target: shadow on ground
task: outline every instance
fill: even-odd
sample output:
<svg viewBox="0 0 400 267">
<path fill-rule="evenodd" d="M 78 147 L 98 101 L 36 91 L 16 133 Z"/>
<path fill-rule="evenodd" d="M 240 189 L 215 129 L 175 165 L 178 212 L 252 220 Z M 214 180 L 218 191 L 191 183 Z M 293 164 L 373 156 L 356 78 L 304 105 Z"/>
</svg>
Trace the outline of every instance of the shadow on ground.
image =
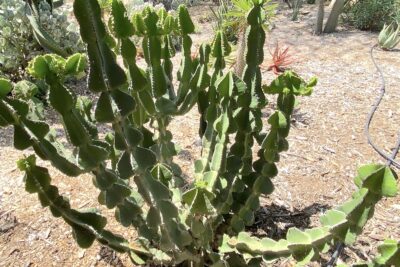
<svg viewBox="0 0 400 267">
<path fill-rule="evenodd" d="M 289 228 L 295 227 L 302 229 L 310 228 L 311 222 L 311 218 L 313 215 L 325 212 L 331 206 L 315 203 L 301 210 L 296 210 L 290 211 L 287 207 L 274 204 L 269 205 L 263 207 L 256 212 L 255 217 L 255 224 L 247 229 L 250 231 L 257 237 L 268 237 L 277 240 L 286 237 L 286 234 Z"/>
</svg>

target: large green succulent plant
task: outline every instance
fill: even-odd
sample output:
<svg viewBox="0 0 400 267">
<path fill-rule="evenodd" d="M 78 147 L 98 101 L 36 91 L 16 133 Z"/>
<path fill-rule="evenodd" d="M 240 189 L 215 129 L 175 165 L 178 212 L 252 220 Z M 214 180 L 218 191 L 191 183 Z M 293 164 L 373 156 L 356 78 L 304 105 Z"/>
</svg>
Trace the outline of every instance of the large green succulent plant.
<svg viewBox="0 0 400 267">
<path fill-rule="evenodd" d="M 317 79 L 306 82 L 293 72 L 286 72 L 278 77 L 269 85 L 262 85 L 262 77 L 259 65 L 263 62 L 263 51 L 265 39 L 261 13 L 264 0 L 255 0 L 247 16 L 247 46 L 243 76 L 239 77 L 225 69 L 225 58 L 231 51 L 223 32 L 217 32 L 212 45 L 204 44 L 200 46 L 198 56 L 192 59 L 192 41 L 190 34 L 194 32 L 194 26 L 187 9 L 181 5 L 175 17 L 162 9 L 156 12 L 149 7 L 129 20 L 121 0 L 113 0 L 109 32 L 101 19 L 101 10 L 96 0 L 75 0 L 74 11 L 81 28 L 82 39 L 87 44 L 90 69 L 87 88 L 99 96 L 94 106 L 84 98 L 78 97 L 64 83 L 65 77 L 82 73 L 86 57 L 78 54 L 65 59 L 55 55 L 38 56 L 30 63 L 29 70 L 35 78 L 44 80 L 49 86 L 49 103 L 59 115 L 72 150 L 62 146 L 45 120 L 31 118 L 28 103 L 8 95 L 14 86 L 7 80 L 0 80 L 0 127 L 14 126 L 14 147 L 22 150 L 32 147 L 38 157 L 49 162 L 64 174 L 73 177 L 86 173 L 93 174 L 93 184 L 99 190 L 98 203 L 114 210 L 117 221 L 127 228 L 137 232 L 138 239 L 130 240 L 107 229 L 107 220 L 95 209 L 75 210 L 51 181 L 49 170 L 37 164 L 35 155 L 19 160 L 18 165 L 25 174 L 26 191 L 38 194 L 42 206 L 49 207 L 54 217 L 60 217 L 73 228 L 73 237 L 82 248 L 90 247 L 95 240 L 121 253 L 128 253 L 135 264 L 155 263 L 161 265 L 204 266 L 259 266 L 263 261 L 270 262 L 281 257 L 294 257 L 301 265 L 314 260 L 336 242 L 352 243 L 374 211 L 374 205 L 383 197 L 396 195 L 396 176 L 390 168 L 378 165 L 371 165 L 361 168 L 355 182 L 359 189 L 348 202 L 321 217 L 322 227 L 308 230 L 290 229 L 286 239 L 277 241 L 253 237 L 244 231 L 246 227 L 254 224 L 254 215 L 260 205 L 259 198 L 272 192 L 274 188 L 272 180 L 278 173 L 277 166 L 281 152 L 288 149 L 288 135 L 296 97 L 310 95 Z M 185 114 L 197 104 L 201 117 L 199 129 L 202 140 L 202 155 L 195 163 L 194 182 L 186 184 L 174 159 L 176 152 L 172 133 L 167 128 L 172 118 Z M 181 64 L 177 73 L 177 88 L 172 80 L 175 76 L 171 59 L 175 53 L 169 40 L 172 32 L 180 35 L 183 49 Z M 261 110 L 267 105 L 266 93 L 277 97 L 276 111 L 269 117 L 267 131 L 263 125 Z M 398 245 L 390 242 L 383 246 L 390 247 L 377 262 L 397 264 Z M 142 38 L 146 69 L 140 68 L 136 62 L 136 48 L 131 39 L 134 35 Z M 104 137 L 98 133 L 100 124 L 109 125 L 112 130 Z M 124 69 L 117 62 L 117 54 L 122 56 Z"/>
</svg>

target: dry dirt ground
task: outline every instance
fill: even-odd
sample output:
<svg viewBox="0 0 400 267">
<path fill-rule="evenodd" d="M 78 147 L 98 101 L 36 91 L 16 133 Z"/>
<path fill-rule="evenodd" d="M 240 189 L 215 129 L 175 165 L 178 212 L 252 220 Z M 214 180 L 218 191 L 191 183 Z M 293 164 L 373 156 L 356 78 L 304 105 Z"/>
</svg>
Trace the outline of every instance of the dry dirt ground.
<svg viewBox="0 0 400 267">
<path fill-rule="evenodd" d="M 257 217 L 256 234 L 281 237 L 290 226 L 305 227 L 318 225 L 318 217 L 327 209 L 343 202 L 355 189 L 353 181 L 357 168 L 363 164 L 374 162 L 383 162 L 367 143 L 363 130 L 366 116 L 378 92 L 379 78 L 369 56 L 370 47 L 376 42 L 377 34 L 341 28 L 338 33 L 314 37 L 312 30 L 316 7 L 306 6 L 297 23 L 290 21 L 290 11 L 285 7 L 280 8 L 274 23 L 274 28 L 267 36 L 265 67 L 271 59 L 267 49 L 277 43 L 290 46 L 290 51 L 296 61 L 291 67 L 307 79 L 317 75 L 319 82 L 312 96 L 301 99 L 294 120 L 294 126 L 289 138 L 290 150 L 283 155 L 279 164 L 280 174 L 275 180 L 276 190 L 271 196 L 263 200 L 264 205 Z M 63 221 L 52 217 L 49 211 L 41 208 L 36 196 L 25 192 L 21 174 L 16 168 L 15 161 L 28 152 L 15 151 L 12 146 L 12 129 L 0 130 L 0 266 L 131 266 L 129 259 L 123 255 L 117 255 L 97 244 L 86 250 L 80 249 L 72 239 L 71 230 Z M 376 51 L 375 55 L 385 74 L 387 82 L 387 93 L 374 121 L 372 133 L 376 142 L 388 152 L 395 144 L 400 123 L 400 95 L 397 91 L 400 83 L 400 65 L 399 52 Z M 363 234 L 354 246 L 346 248 L 340 261 L 350 263 L 355 261 L 371 259 L 376 253 L 377 244 L 387 238 L 400 239 L 400 197 L 384 200 L 377 206 L 375 216 L 367 225 Z M 190 177 L 192 164 L 199 154 L 197 131 L 198 114 L 194 111 L 174 121 L 170 129 L 176 133 L 175 140 L 183 148 L 177 159 L 185 171 Z M 98 192 L 91 185 L 90 177 L 69 178 L 50 168 L 54 182 L 66 196 L 71 197 L 72 206 L 78 208 L 93 207 L 97 205 L 96 199 Z M 212 31 L 209 8 L 204 6 L 190 8 L 198 26 L 198 33 L 193 36 L 193 40 L 209 41 Z M 270 82 L 275 75 L 265 70 L 265 83 Z M 101 208 L 114 225 L 113 213 Z M 276 266 L 293 266 L 291 261 L 281 261 Z M 314 266 L 324 265 L 322 260 Z M 41 164 L 50 167 L 46 162 Z"/>
</svg>

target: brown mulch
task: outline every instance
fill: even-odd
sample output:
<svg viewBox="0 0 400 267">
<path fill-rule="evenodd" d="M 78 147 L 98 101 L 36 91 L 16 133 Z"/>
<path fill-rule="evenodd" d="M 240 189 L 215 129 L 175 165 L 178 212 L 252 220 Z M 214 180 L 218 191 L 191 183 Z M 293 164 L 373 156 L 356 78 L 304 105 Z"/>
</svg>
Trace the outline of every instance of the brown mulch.
<svg viewBox="0 0 400 267">
<path fill-rule="evenodd" d="M 262 200 L 263 208 L 257 213 L 256 224 L 251 230 L 257 235 L 282 238 L 290 227 L 306 228 L 318 225 L 320 215 L 325 211 L 345 201 L 356 188 L 352 180 L 358 167 L 367 163 L 383 161 L 366 142 L 363 131 L 366 116 L 378 92 L 379 80 L 369 56 L 369 48 L 376 43 L 377 34 L 344 28 L 333 34 L 318 36 L 312 35 L 315 7 L 306 5 L 297 23 L 290 21 L 290 11 L 285 7 L 279 11 L 273 29 L 267 36 L 265 66 L 269 64 L 270 56 L 267 48 L 273 48 L 277 41 L 281 45 L 288 45 L 295 61 L 292 65 L 293 70 L 307 78 L 317 75 L 319 82 L 312 96 L 301 98 L 293 120 L 294 126 L 289 137 L 290 149 L 282 157 L 279 167 L 280 173 L 274 180 L 276 190 L 271 196 Z M 12 147 L 12 129 L 0 129 L 0 266 L 132 266 L 126 255 L 119 255 L 97 244 L 86 250 L 80 249 L 73 240 L 71 230 L 62 220 L 52 217 L 49 211 L 41 208 L 36 196 L 25 193 L 22 175 L 16 168 L 15 161 L 23 155 L 29 155 L 31 151 L 19 152 Z M 388 152 L 395 144 L 400 123 L 400 95 L 397 91 L 400 83 L 400 61 L 398 52 L 376 51 L 375 55 L 382 67 L 387 81 L 387 93 L 373 123 L 372 135 L 380 146 Z M 386 238 L 400 239 L 400 196 L 390 199 L 385 199 L 377 205 L 374 219 L 369 221 L 362 235 L 354 246 L 345 249 L 341 261 L 349 263 L 361 260 L 369 260 L 376 254 L 376 246 Z M 193 162 L 200 154 L 199 139 L 197 135 L 198 115 L 195 109 L 188 114 L 173 121 L 171 128 L 175 139 L 182 149 L 176 160 L 187 176 L 191 178 Z M 91 184 L 91 177 L 87 175 L 75 178 L 66 177 L 43 161 L 38 163 L 50 168 L 54 183 L 58 185 L 61 192 L 70 198 L 72 206 L 79 208 L 96 207 L 98 191 Z M 192 36 L 196 42 L 210 40 L 212 32 L 209 9 L 203 5 L 190 8 L 198 24 L 198 32 Z M 116 225 L 112 211 L 99 207 L 109 219 L 112 228 L 117 228 L 117 232 L 129 232 L 133 239 L 136 233 Z M 264 76 L 266 83 L 272 80 L 275 75 L 265 71 Z M 291 266 L 291 261 L 282 261 L 276 266 Z M 312 266 L 322 265 L 323 261 Z"/>
</svg>

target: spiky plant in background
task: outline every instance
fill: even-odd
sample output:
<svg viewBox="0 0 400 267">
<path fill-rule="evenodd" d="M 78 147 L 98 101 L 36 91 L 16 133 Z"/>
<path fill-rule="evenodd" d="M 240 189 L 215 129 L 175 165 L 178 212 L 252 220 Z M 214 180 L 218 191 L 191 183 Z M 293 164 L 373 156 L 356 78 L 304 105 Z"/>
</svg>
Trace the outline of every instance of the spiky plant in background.
<svg viewBox="0 0 400 267">
<path fill-rule="evenodd" d="M 292 72 L 284 72 L 269 85 L 262 85 L 260 66 L 264 57 L 263 0 L 254 0 L 247 17 L 245 69 L 242 78 L 225 69 L 225 58 L 231 51 L 223 32 L 217 31 L 212 46 L 203 43 L 196 58 L 192 59 L 191 49 L 194 27 L 186 7 L 180 6 L 176 16 L 169 15 L 163 8 L 157 12 L 148 7 L 140 14 L 136 14 L 131 22 L 121 1 L 113 0 L 110 29 L 116 44 L 113 51 L 109 46 L 105 25 L 101 19 L 101 10 L 96 0 L 75 0 L 74 9 L 81 28 L 82 39 L 87 44 L 90 68 L 87 88 L 99 96 L 93 108 L 89 101 L 75 95 L 64 83 L 68 75 L 79 75 L 85 65 L 85 56 L 77 54 L 66 59 L 55 55 L 38 56 L 30 64 L 30 73 L 38 79 L 42 79 L 50 86 L 48 102 L 59 115 L 71 148 L 63 147 L 45 121 L 30 116 L 29 106 L 25 101 L 11 97 L 13 83 L 0 79 L 0 127 L 14 126 L 14 147 L 21 150 L 33 148 L 37 155 L 71 178 L 91 172 L 94 186 L 99 190 L 98 203 L 114 210 L 117 221 L 129 230 L 137 232 L 136 240 L 115 234 L 107 227 L 107 220 L 96 209 L 76 210 L 52 182 L 49 170 L 40 166 L 34 154 L 18 161 L 19 168 L 25 172 L 25 187 L 28 192 L 37 194 L 41 204 L 72 227 L 74 237 L 80 247 L 89 248 L 95 240 L 121 253 L 127 253 L 135 264 L 153 264 L 175 266 L 260 266 L 263 261 L 268 263 L 282 257 L 292 257 L 302 265 L 315 260 L 337 242 L 353 243 L 374 211 L 375 204 L 383 197 L 394 196 L 397 191 L 395 174 L 390 168 L 380 165 L 368 165 L 361 168 L 355 180 L 357 190 L 348 202 L 328 212 L 321 217 L 322 226 L 304 231 L 291 227 L 286 238 L 278 241 L 266 238 L 258 239 L 245 232 L 246 227 L 254 223 L 254 215 L 260 205 L 259 197 L 271 194 L 274 188 L 272 180 L 278 173 L 276 164 L 280 158 L 280 152 L 287 150 L 291 118 L 297 96 L 309 96 L 317 82 L 315 78 L 307 82 Z M 173 162 L 176 154 L 173 136 L 168 127 L 173 118 L 186 114 L 197 102 L 202 118 L 202 155 L 195 163 L 194 182 L 185 185 L 179 166 Z M 169 40 L 171 32 L 180 33 L 183 50 L 177 89 L 173 85 L 173 67 L 171 59 L 175 54 Z M 388 240 L 382 247 L 375 264 L 391 264 L 399 266 L 399 244 Z M 267 104 L 265 93 L 277 96 L 276 110 L 268 118 L 268 131 L 264 130 L 261 111 Z M 130 39 L 134 35 L 142 37 L 146 69 L 140 69 L 136 63 L 136 47 Z M 103 139 L 98 130 L 100 125 L 108 125 L 111 130 Z M 125 69 L 118 65 L 114 51 L 122 55 Z M 212 69 L 208 66 L 212 58 Z"/>
<path fill-rule="evenodd" d="M 292 55 L 289 52 L 289 47 L 281 47 L 280 48 L 279 43 L 277 43 L 273 52 L 271 50 L 270 53 L 272 57 L 272 64 L 268 66 L 268 71 L 272 71 L 277 75 L 285 71 L 285 69 L 295 61 L 292 59 Z"/>
<path fill-rule="evenodd" d="M 400 37 L 399 35 L 400 31 L 400 27 L 397 23 L 393 23 L 389 25 L 385 24 L 379 35 L 378 39 L 378 43 L 381 48 L 385 50 L 390 50 L 394 49 L 399 43 L 400 41 Z"/>
<path fill-rule="evenodd" d="M 345 1 L 344 12 L 345 16 L 344 19 L 357 28 L 361 30 L 365 30 L 380 31 L 384 24 L 389 24 L 396 21 L 400 19 L 400 2 L 397 0 L 353 0 L 351 1 Z"/>
</svg>

